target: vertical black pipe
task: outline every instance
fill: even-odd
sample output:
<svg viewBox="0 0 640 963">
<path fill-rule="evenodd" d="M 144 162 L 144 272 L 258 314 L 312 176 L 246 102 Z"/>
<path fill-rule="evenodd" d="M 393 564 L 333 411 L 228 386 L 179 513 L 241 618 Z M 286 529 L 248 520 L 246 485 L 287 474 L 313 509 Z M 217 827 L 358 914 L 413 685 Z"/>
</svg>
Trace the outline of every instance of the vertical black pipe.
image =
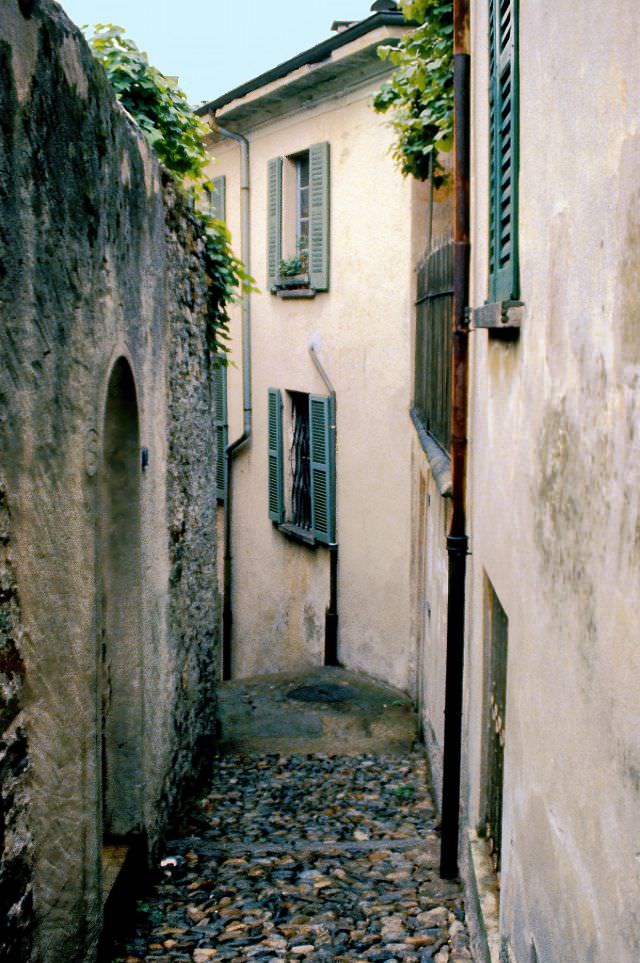
<svg viewBox="0 0 640 963">
<path fill-rule="evenodd" d="M 440 875 L 444 878 L 456 878 L 458 871 L 464 641 L 466 559 L 468 548 L 465 505 L 466 489 L 468 386 L 468 327 L 466 313 L 469 297 L 469 180 L 470 158 L 469 130 L 470 84 L 470 60 L 468 50 L 469 13 L 467 0 L 453 0 L 454 24 L 454 277 L 452 367 L 452 429 L 451 436 L 452 490 L 452 517 L 447 546 L 449 560 L 445 710 Z"/>
<path fill-rule="evenodd" d="M 330 592 L 329 605 L 325 613 L 325 641 L 324 664 L 328 666 L 338 666 L 338 582 L 337 578 L 338 562 L 338 544 L 332 542 L 329 546 L 330 560 Z"/>
</svg>

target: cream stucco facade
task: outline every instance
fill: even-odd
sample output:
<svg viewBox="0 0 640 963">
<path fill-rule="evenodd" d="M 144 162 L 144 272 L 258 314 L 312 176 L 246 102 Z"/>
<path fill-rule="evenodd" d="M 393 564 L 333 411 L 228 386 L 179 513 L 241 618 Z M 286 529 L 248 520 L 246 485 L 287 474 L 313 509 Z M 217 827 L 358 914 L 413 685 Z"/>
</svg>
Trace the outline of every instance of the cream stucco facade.
<svg viewBox="0 0 640 963">
<path fill-rule="evenodd" d="M 640 664 L 637 611 L 640 594 L 640 443 L 638 437 L 640 366 L 640 66 L 637 58 L 640 8 L 621 1 L 605 5 L 521 1 L 519 5 L 519 277 L 525 319 L 516 340 L 503 340 L 480 328 L 471 332 L 468 513 L 470 542 L 467 589 L 461 857 L 471 896 L 477 887 L 485 910 L 486 939 L 477 939 L 494 961 L 525 963 L 636 961 L 640 958 L 640 841 L 637 816 L 640 799 Z M 428 616 L 414 601 L 415 625 L 425 661 L 441 680 L 424 693 L 423 716 L 436 777 L 441 763 L 446 574 L 444 537 L 446 508 L 414 444 L 414 565 L 437 604 Z M 488 2 L 471 2 L 472 108 L 472 229 L 471 306 L 489 302 L 489 123 Z M 492 599 L 499 601 L 507 651 L 500 887 L 483 860 L 485 841 L 475 841 L 487 820 L 490 763 Z"/>
<path fill-rule="evenodd" d="M 253 439 L 234 459 L 232 515 L 233 617 L 233 676 L 323 664 L 326 614 L 330 585 L 329 551 L 323 544 L 312 547 L 287 537 L 268 517 L 267 405 L 269 388 L 280 388 L 283 399 L 286 516 L 290 513 L 291 392 L 327 395 L 327 389 L 309 354 L 312 345 L 337 393 L 336 536 L 338 548 L 338 659 L 343 664 L 412 691 L 415 682 L 415 649 L 410 646 L 409 570 L 411 425 L 410 420 L 411 322 L 414 293 L 413 267 L 424 241 L 424 189 L 399 174 L 390 155 L 391 132 L 372 108 L 372 98 L 384 77 L 385 65 L 375 58 L 374 46 L 394 32 L 379 28 L 339 49 L 340 83 L 322 86 L 322 65 L 297 69 L 274 84 L 279 106 L 275 112 L 255 110 L 260 95 L 273 95 L 274 83 L 268 83 L 218 110 L 217 123 L 247 136 L 250 151 L 251 271 L 260 290 L 251 297 Z M 287 248 L 287 160 L 317 143 L 329 144 L 329 289 L 310 298 L 284 299 L 270 292 L 267 275 L 268 163 L 274 157 L 285 158 L 283 258 L 294 252 Z M 225 178 L 227 222 L 237 251 L 241 250 L 240 147 L 233 141 L 218 139 L 212 146 L 211 176 Z M 229 440 L 239 437 L 243 430 L 241 318 L 237 305 L 232 320 L 232 357 L 235 364 L 228 372 Z M 313 97 L 301 106 L 290 89 L 301 72 L 319 70 Z M 351 58 L 361 56 L 364 48 L 377 68 L 370 80 Z M 248 103 L 253 113 L 245 122 L 240 115 Z"/>
</svg>

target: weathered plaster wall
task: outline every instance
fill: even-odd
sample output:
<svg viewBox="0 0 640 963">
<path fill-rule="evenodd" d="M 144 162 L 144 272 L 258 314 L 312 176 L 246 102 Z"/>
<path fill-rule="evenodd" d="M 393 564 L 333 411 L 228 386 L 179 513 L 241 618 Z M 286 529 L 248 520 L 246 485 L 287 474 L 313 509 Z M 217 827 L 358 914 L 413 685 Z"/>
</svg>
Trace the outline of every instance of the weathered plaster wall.
<svg viewBox="0 0 640 963">
<path fill-rule="evenodd" d="M 446 542 L 450 520 L 450 500 L 442 496 L 433 478 L 427 458 L 416 434 L 412 454 L 413 477 L 412 494 L 412 517 L 414 522 L 412 541 L 412 637 L 416 644 L 417 674 L 416 698 L 425 744 L 429 758 L 434 792 L 437 803 L 441 804 L 446 654 L 448 562 Z"/>
<path fill-rule="evenodd" d="M 450 521 L 450 499 L 441 494 L 418 433 L 414 429 L 411 452 L 411 637 L 416 651 L 416 700 L 425 744 L 429 758 L 436 804 L 441 804 L 446 652 L 448 577 L 448 559 L 446 543 Z M 414 263 L 421 261 L 426 254 L 452 235 L 453 213 L 453 184 L 451 179 L 433 191 L 428 182 L 415 189 L 419 192 L 416 199 L 413 228 L 414 242 Z M 414 319 L 412 331 L 411 354 L 415 358 L 416 324 Z M 442 166 L 451 169 L 450 154 L 443 154 L 440 159 Z M 412 370 L 412 389 L 414 385 L 414 375 Z"/>
<path fill-rule="evenodd" d="M 640 9 L 621 0 L 579 15 L 569 1 L 520 4 L 521 74 L 520 272 L 526 316 L 518 344 L 506 345 L 473 333 L 471 506 L 472 518 L 472 572 L 469 617 L 466 804 L 471 827 L 483 818 L 483 736 L 486 714 L 483 624 L 487 577 L 509 617 L 501 929 L 518 963 L 530 963 L 533 942 L 540 963 L 566 958 L 599 963 L 613 959 L 630 963 L 640 956 L 640 873 L 637 813 L 640 800 L 640 718 L 637 695 L 640 683 L 637 602 L 640 595 L 640 440 L 638 436 L 640 361 L 638 316 L 640 264 L 640 118 L 640 71 L 636 54 Z M 474 171 L 473 304 L 481 304 L 487 296 L 487 125 L 486 2 L 474 3 Z"/>
<path fill-rule="evenodd" d="M 138 477 L 139 515 L 136 578 L 141 587 L 136 614 L 139 631 L 118 669 L 122 679 L 129 662 L 140 727 L 131 736 L 141 761 L 136 784 L 129 787 L 137 805 L 135 831 L 147 834 L 152 849 L 191 772 L 191 763 L 202 738 L 212 732 L 212 670 L 216 659 L 215 506 L 211 467 L 215 445 L 210 412 L 210 380 L 204 342 L 204 286 L 197 230 L 185 205 L 164 178 L 144 139 L 115 103 L 107 82 L 78 32 L 52 1 L 40 0 L 31 16 L 23 14 L 16 0 L 7 0 L 0 9 L 0 402 L 0 471 L 4 477 L 3 516 L 11 516 L 10 562 L 24 630 L 16 638 L 15 673 L 7 680 L 17 700 L 5 719 L 11 733 L 25 732 L 28 748 L 18 741 L 24 775 L 2 772 L 6 826 L 18 826 L 25 866 L 33 866 L 33 878 L 15 866 L 13 898 L 28 903 L 31 881 L 36 921 L 34 959 L 46 963 L 91 960 L 101 922 L 102 774 L 101 749 L 103 700 L 115 697 L 103 663 L 104 604 L 114 606 L 105 572 L 105 546 L 99 521 L 107 388 L 115 362 L 120 358 L 132 374 L 140 445 L 149 450 L 149 467 Z M 14 936 L 1 958 L 26 960 Z"/>
<path fill-rule="evenodd" d="M 413 186 L 398 173 L 389 154 L 391 131 L 370 107 L 373 86 L 345 93 L 248 132 L 251 153 L 252 269 L 262 293 L 253 296 L 252 374 L 254 431 L 251 447 L 239 454 L 234 467 L 233 548 L 236 591 L 234 597 L 234 674 L 242 675 L 322 663 L 325 611 L 329 597 L 329 553 L 293 544 L 273 528 L 267 514 L 267 392 L 269 387 L 327 394 L 307 351 L 312 339 L 337 393 L 337 536 L 340 546 L 339 577 L 339 658 L 346 667 L 362 670 L 402 688 L 414 688 L 415 656 L 409 637 L 410 451 L 412 430 L 409 416 L 411 369 L 410 329 L 414 294 L 411 229 Z M 270 158 L 295 154 L 322 140 L 330 142 L 331 160 L 331 289 L 310 301 L 284 301 L 268 293 L 266 276 L 267 204 L 267 164 Z M 236 145 L 215 144 L 212 175 L 227 175 L 227 213 L 233 239 L 239 244 L 239 153 Z M 230 439 L 241 434 L 241 371 L 232 369 L 229 378 Z M 239 362 L 241 347 L 239 335 L 233 341 L 234 356 Z"/>
</svg>

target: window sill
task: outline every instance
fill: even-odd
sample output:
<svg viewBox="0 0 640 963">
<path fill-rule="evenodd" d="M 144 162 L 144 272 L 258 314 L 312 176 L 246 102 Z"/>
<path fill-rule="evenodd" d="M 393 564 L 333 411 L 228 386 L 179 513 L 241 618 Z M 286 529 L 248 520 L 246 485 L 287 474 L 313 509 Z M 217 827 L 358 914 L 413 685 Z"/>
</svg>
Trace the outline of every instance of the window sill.
<svg viewBox="0 0 640 963">
<path fill-rule="evenodd" d="M 410 410 L 410 415 L 422 447 L 430 466 L 435 482 L 442 497 L 451 497 L 452 493 L 451 461 L 450 457 L 426 429 L 418 416 L 416 409 L 413 406 Z"/>
<path fill-rule="evenodd" d="M 315 548 L 318 543 L 314 536 L 307 530 L 299 527 L 291 523 L 284 522 L 274 524 L 278 531 L 293 541 Z"/>
<path fill-rule="evenodd" d="M 279 298 L 284 299 L 313 299 L 316 295 L 315 289 L 309 288 L 290 288 L 286 289 L 275 289 L 271 292 Z"/>
<path fill-rule="evenodd" d="M 471 320 L 473 329 L 488 329 L 491 334 L 503 333 L 513 338 L 517 336 L 524 320 L 524 303 L 519 301 L 501 301 L 488 303 L 479 307 L 471 309 Z"/>
</svg>

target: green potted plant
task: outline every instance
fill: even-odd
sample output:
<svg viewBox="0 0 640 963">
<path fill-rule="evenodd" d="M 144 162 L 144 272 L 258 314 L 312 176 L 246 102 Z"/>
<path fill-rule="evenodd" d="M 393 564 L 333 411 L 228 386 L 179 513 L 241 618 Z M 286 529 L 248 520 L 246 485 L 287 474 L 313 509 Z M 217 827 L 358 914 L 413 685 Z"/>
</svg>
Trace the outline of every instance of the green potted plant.
<svg viewBox="0 0 640 963">
<path fill-rule="evenodd" d="M 281 260 L 279 265 L 277 286 L 280 288 L 305 288 L 309 286 L 308 263 L 308 256 L 304 253 L 300 253 L 293 257 Z"/>
</svg>

